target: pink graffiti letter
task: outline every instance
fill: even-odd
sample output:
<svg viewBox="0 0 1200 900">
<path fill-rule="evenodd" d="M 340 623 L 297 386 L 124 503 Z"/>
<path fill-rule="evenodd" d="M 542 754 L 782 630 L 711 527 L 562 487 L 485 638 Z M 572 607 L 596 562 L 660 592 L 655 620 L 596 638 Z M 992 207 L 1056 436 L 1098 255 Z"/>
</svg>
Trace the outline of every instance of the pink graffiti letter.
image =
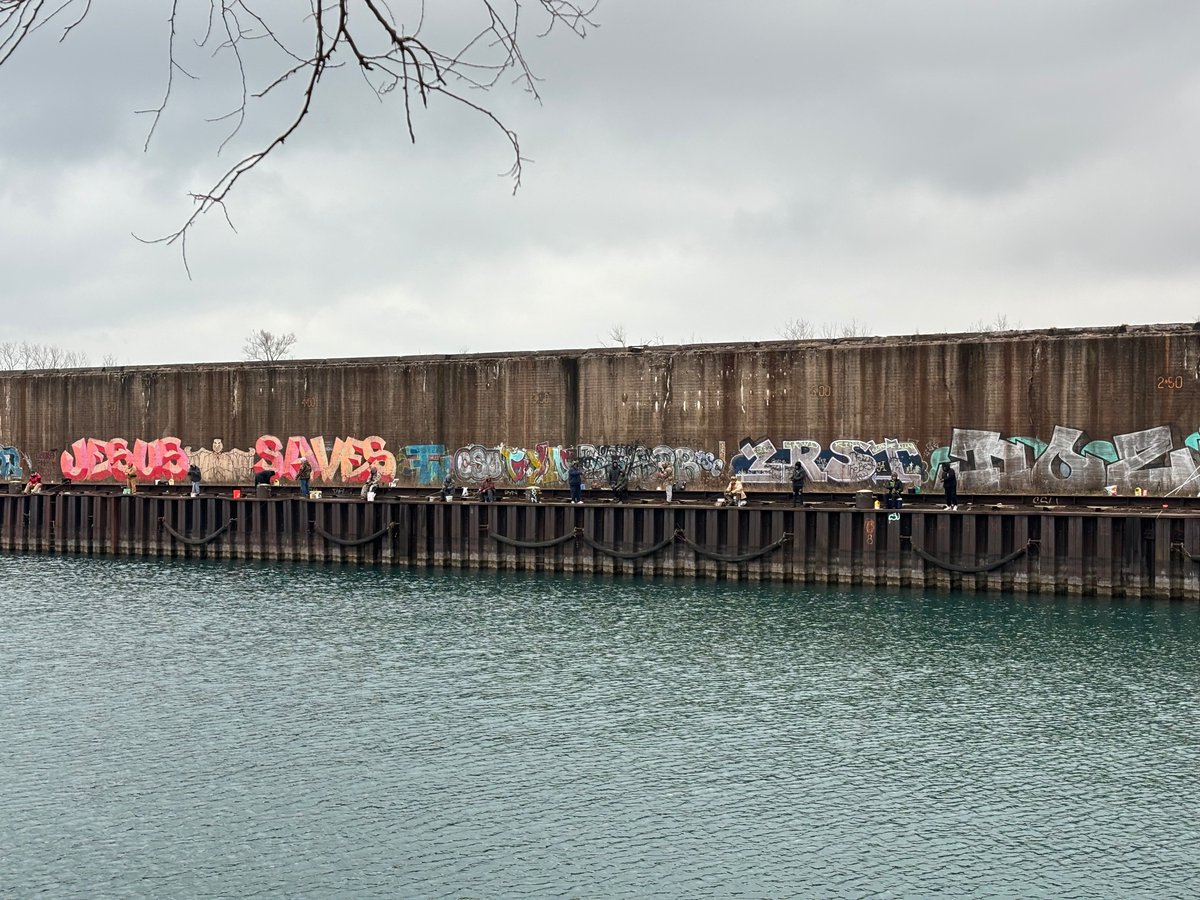
<svg viewBox="0 0 1200 900">
<path fill-rule="evenodd" d="M 279 438 L 271 435 L 263 435 L 256 441 L 255 452 L 259 458 L 253 466 L 253 471 L 262 472 L 269 469 L 279 474 L 283 463 L 282 451 L 283 443 Z"/>
</svg>

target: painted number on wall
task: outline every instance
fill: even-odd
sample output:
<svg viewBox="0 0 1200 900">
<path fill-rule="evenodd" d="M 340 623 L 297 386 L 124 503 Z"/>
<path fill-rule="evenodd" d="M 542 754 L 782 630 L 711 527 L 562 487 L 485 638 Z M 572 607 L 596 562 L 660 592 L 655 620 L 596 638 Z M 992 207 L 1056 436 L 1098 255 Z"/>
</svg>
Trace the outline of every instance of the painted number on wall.
<svg viewBox="0 0 1200 900">
<path fill-rule="evenodd" d="M 1184 384 L 1183 376 L 1177 375 L 1175 376 L 1159 376 L 1157 380 L 1157 389 L 1162 390 L 1179 390 L 1183 388 Z"/>
<path fill-rule="evenodd" d="M 810 388 L 810 394 L 815 397 L 826 398 L 830 397 L 832 392 L 830 385 L 824 384 L 817 384 Z"/>
</svg>

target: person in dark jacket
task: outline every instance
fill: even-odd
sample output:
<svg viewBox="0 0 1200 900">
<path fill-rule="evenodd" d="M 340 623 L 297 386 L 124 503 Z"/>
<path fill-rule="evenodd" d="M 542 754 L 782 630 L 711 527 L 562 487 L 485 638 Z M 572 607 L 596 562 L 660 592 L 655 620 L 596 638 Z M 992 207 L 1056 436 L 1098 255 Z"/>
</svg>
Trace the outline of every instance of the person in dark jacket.
<svg viewBox="0 0 1200 900">
<path fill-rule="evenodd" d="M 949 463 L 944 463 L 942 467 L 943 479 L 943 486 L 945 503 L 944 508 L 948 510 L 957 510 L 958 506 L 957 485 L 957 476 L 955 471 Z"/>
<path fill-rule="evenodd" d="M 583 489 L 583 479 L 582 472 L 577 462 L 571 465 L 568 475 L 568 483 L 570 490 L 571 503 L 580 505 L 583 501 L 582 497 Z"/>
<path fill-rule="evenodd" d="M 254 479 L 254 486 L 265 485 L 270 485 L 274 478 L 276 473 L 271 469 L 265 469 L 255 474 Z"/>
<path fill-rule="evenodd" d="M 890 509 L 902 509 L 903 499 L 904 483 L 897 472 L 893 471 L 887 485 L 886 507 Z"/>
<path fill-rule="evenodd" d="M 799 461 L 793 467 L 791 474 L 791 483 L 793 502 L 794 507 L 803 504 L 803 491 L 806 481 L 806 472 Z"/>
<path fill-rule="evenodd" d="M 199 495 L 202 478 L 201 470 L 197 463 L 192 462 L 188 470 L 188 476 L 191 483 L 191 496 L 195 497 Z"/>
<path fill-rule="evenodd" d="M 310 485 L 312 473 L 312 467 L 308 460 L 304 459 L 301 463 L 297 474 L 297 478 L 301 495 L 306 498 L 310 496 Z"/>
<path fill-rule="evenodd" d="M 624 502 L 628 496 L 628 475 L 623 469 L 618 459 L 613 456 L 608 473 L 608 479 L 614 502 Z"/>
</svg>

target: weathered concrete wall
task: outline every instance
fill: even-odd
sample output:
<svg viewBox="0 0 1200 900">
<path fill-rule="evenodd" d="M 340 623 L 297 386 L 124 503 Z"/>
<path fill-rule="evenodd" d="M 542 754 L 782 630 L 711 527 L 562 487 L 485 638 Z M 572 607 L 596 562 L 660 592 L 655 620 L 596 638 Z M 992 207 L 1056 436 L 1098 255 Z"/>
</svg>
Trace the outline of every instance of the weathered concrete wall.
<svg viewBox="0 0 1200 900">
<path fill-rule="evenodd" d="M 322 482 L 364 479 L 367 459 L 376 458 L 400 483 L 436 484 L 449 469 L 465 482 L 491 475 L 515 484 L 560 482 L 570 458 L 581 459 L 594 479 L 612 455 L 632 461 L 634 480 L 651 478 L 657 458 L 671 458 L 686 480 L 716 482 L 735 469 L 753 483 L 782 483 L 792 462 L 802 462 L 814 487 L 856 489 L 896 468 L 933 490 L 938 464 L 949 461 L 959 472 L 960 491 L 1099 493 L 1107 486 L 1193 493 L 1200 487 L 1199 333 L 1190 326 L 1143 326 L 1126 328 L 548 352 L 517 354 L 126 368 L 0 374 L 0 478 L 37 469 L 52 478 L 112 479 L 112 463 L 133 459 L 143 478 L 170 477 L 197 460 L 210 480 L 248 480 L 251 469 L 270 466 L 288 476 L 308 457 Z"/>
</svg>

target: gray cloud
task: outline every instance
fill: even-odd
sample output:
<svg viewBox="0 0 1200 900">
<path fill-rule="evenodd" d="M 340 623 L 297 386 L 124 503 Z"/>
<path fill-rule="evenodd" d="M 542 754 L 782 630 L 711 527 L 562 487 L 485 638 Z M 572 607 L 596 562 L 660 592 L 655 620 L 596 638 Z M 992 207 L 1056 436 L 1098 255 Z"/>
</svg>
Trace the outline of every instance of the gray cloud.
<svg viewBox="0 0 1200 900">
<path fill-rule="evenodd" d="M 158 101 L 165 53 L 160 12 L 142 0 L 119 9 L 98 6 L 63 46 L 43 39 L 0 69 L 6 127 L 0 134 L 0 260 L 12 298 L 0 339 L 47 341 L 132 363 L 236 358 L 251 327 L 296 331 L 298 354 L 313 357 L 593 346 L 619 321 L 639 340 L 771 339 L 788 318 L 865 322 L 879 333 L 958 330 L 1002 314 L 1027 326 L 1187 320 L 1200 313 L 1194 256 L 1200 68 L 1189 39 L 1200 27 L 1200 6 L 1166 0 L 1067 2 L 785 2 L 668 4 L 605 0 L 585 42 L 561 33 L 526 43 L 544 98 L 540 107 L 513 85 L 502 85 L 486 100 L 520 135 L 529 163 L 518 195 L 500 174 L 510 162 L 503 136 L 479 116 L 440 102 L 416 115 L 417 144 L 410 144 L 396 96 L 381 104 L 350 70 L 333 72 L 303 132 L 250 176 L 230 200 L 236 235 L 212 215 L 189 238 L 190 281 L 173 251 L 139 244 L 129 234 L 167 234 L 191 211 L 186 192 L 205 187 L 289 113 L 285 103 L 261 104 L 235 145 L 215 156 L 226 127 L 202 121 L 230 108 L 228 73 L 178 88 L 147 154 L 141 151 L 147 122 L 132 112 Z M 430 13 L 429 28 L 465 34 L 464 5 Z"/>
</svg>

